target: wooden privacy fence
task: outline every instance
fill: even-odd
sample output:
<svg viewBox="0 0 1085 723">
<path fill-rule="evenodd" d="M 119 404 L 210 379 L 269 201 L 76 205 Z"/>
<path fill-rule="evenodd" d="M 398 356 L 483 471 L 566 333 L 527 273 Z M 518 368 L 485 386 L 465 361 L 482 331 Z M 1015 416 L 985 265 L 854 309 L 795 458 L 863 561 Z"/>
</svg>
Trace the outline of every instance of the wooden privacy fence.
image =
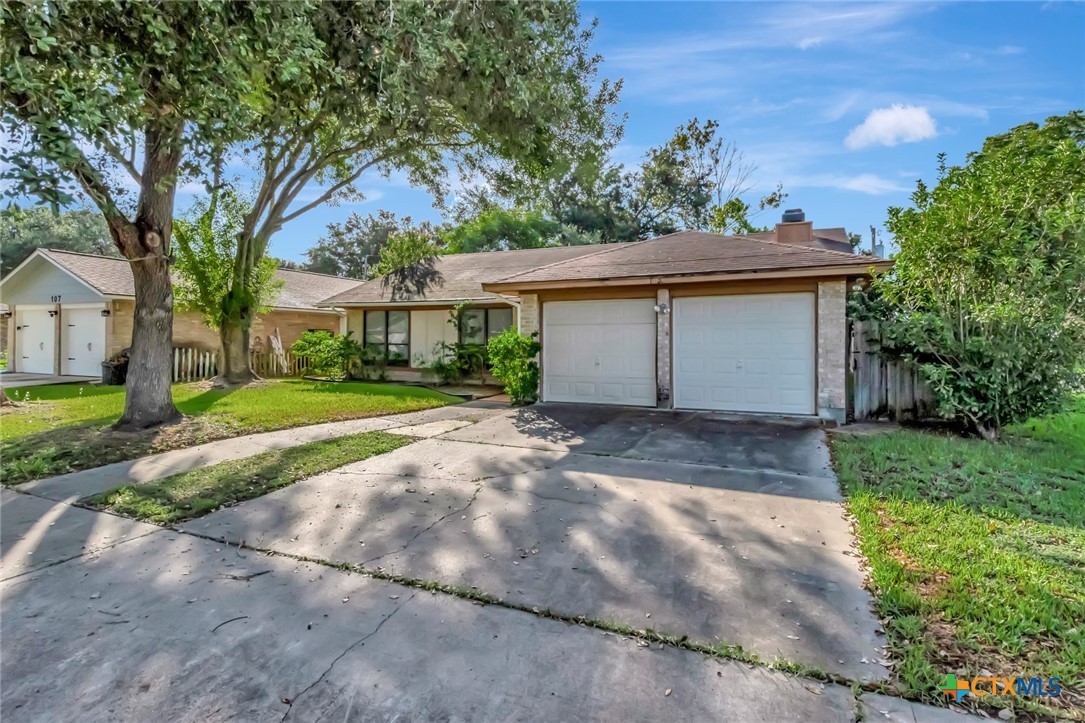
<svg viewBox="0 0 1085 723">
<path fill-rule="evenodd" d="M 218 372 L 218 351 L 192 348 L 174 348 L 172 382 L 191 382 L 213 378 Z M 293 355 L 290 351 L 285 351 L 281 354 L 270 352 L 250 352 L 250 363 L 254 372 L 259 376 L 268 378 L 301 376 L 308 371 L 309 361 L 307 357 Z"/>
<path fill-rule="evenodd" d="M 900 421 L 920 419 L 936 416 L 937 403 L 933 394 L 919 370 L 901 360 L 886 359 L 879 353 L 883 339 L 882 332 L 877 321 L 850 321 L 850 339 L 851 359 L 848 378 L 851 402 L 851 418 L 857 421 L 882 418 Z"/>
</svg>

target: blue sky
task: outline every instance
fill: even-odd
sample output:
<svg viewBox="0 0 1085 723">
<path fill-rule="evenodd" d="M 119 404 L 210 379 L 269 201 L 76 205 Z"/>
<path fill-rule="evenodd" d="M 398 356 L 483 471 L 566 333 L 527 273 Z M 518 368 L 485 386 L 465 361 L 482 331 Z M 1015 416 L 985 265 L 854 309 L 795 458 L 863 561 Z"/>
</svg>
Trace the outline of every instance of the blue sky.
<svg viewBox="0 0 1085 723">
<path fill-rule="evenodd" d="M 633 165 L 650 146 L 666 141 L 676 126 L 695 116 L 719 120 L 722 131 L 759 167 L 753 179 L 761 191 L 783 182 L 788 207 L 802 207 L 816 226 L 841 226 L 868 235 L 869 225 L 882 226 L 887 206 L 906 204 L 916 178 L 933 179 L 937 153 L 944 151 L 957 163 L 987 137 L 1023 123 L 1085 106 L 1085 3 L 848 4 L 591 2 L 581 8 L 586 18 L 599 17 L 596 49 L 606 58 L 602 74 L 625 81 L 620 110 L 628 114 L 625 136 L 616 158 Z M 384 208 L 419 218 L 439 219 L 427 195 L 399 183 L 370 179 L 362 184 L 370 198 L 363 204 L 318 209 L 284 228 L 273 241 L 273 254 L 298 259 L 331 221 Z M 761 223 L 775 223 L 775 212 L 759 218 Z"/>
<path fill-rule="evenodd" d="M 625 136 L 615 155 L 618 161 L 634 165 L 648 147 L 667 141 L 675 127 L 693 117 L 713 118 L 757 167 L 754 196 L 781 183 L 789 196 L 786 207 L 802 207 L 816 226 L 843 226 L 868 236 L 869 225 L 882 225 L 887 206 L 905 204 L 917 178 L 933 179 L 938 152 L 946 151 L 951 162 L 960 162 L 987 137 L 1021 123 L 1085 107 L 1085 4 L 1064 2 L 935 4 L 918 2 L 865 4 L 740 2 L 721 3 L 587 2 L 581 7 L 585 19 L 599 18 L 595 49 L 604 56 L 603 76 L 625 79 L 620 111 L 628 114 Z M 427 193 L 413 189 L 402 179 L 362 178 L 365 202 L 318 208 L 287 225 L 273 238 L 271 254 L 298 261 L 332 222 L 384 208 L 419 219 L 440 219 Z M 197 184 L 185 184 L 178 196 L 179 211 L 190 203 Z M 776 212 L 759 217 L 759 223 L 775 223 Z"/>
</svg>

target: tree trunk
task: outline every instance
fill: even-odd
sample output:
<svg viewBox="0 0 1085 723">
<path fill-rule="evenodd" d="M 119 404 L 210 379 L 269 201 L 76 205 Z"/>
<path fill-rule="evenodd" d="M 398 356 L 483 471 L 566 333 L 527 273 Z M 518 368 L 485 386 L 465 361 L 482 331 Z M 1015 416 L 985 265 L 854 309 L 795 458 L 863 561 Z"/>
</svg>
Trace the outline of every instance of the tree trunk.
<svg viewBox="0 0 1085 723">
<path fill-rule="evenodd" d="M 180 415 L 173 402 L 171 392 L 173 304 L 172 287 L 167 259 L 162 255 L 149 254 L 130 263 L 135 285 L 135 305 L 130 359 L 127 373 L 125 409 L 122 418 L 116 423 L 115 428 L 143 429 L 179 419 Z"/>
<path fill-rule="evenodd" d="M 234 318 L 231 314 L 231 318 L 223 318 L 220 328 L 220 337 L 222 348 L 220 367 L 218 373 L 217 385 L 228 386 L 242 385 L 258 379 L 251 367 L 250 348 L 250 334 L 251 320 Z"/>
<path fill-rule="evenodd" d="M 113 207 L 106 215 L 114 241 L 129 262 L 134 281 L 135 302 L 131 352 L 127 375 L 124 413 L 114 429 L 143 429 L 178 420 L 181 416 L 173 402 L 171 392 L 173 305 L 172 283 L 169 267 L 169 255 L 176 177 L 181 158 L 181 124 L 173 117 L 149 121 L 144 134 L 145 151 L 137 213 L 133 223 L 128 223 Z"/>
</svg>

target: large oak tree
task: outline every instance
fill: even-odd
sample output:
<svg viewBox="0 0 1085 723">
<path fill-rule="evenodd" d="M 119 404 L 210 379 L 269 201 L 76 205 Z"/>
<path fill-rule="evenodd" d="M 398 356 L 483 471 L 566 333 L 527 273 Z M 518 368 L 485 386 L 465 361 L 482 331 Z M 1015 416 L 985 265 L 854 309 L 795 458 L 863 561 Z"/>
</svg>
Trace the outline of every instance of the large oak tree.
<svg viewBox="0 0 1085 723">
<path fill-rule="evenodd" d="M 270 106 L 268 88 L 305 76 L 319 45 L 309 19 L 320 5 L 308 2 L 240 3 L 199 0 L 184 2 L 151 2 L 64 0 L 25 0 L 0 4 L 0 30 L 5 58 L 0 76 L 0 101 L 7 138 L 0 158 L 14 193 L 56 205 L 68 202 L 80 190 L 100 209 L 119 252 L 130 261 L 135 284 L 135 318 L 125 408 L 119 427 L 144 428 L 179 417 L 170 394 L 173 300 L 169 266 L 174 200 L 179 176 L 196 171 L 208 152 L 228 145 L 259 127 Z"/>
</svg>

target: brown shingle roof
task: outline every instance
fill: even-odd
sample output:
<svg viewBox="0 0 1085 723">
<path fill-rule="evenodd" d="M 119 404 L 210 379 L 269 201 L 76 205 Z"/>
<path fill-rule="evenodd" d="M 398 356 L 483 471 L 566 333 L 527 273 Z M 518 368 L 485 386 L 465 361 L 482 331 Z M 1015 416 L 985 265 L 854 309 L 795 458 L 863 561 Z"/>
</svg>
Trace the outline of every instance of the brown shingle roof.
<svg viewBox="0 0 1085 723">
<path fill-rule="evenodd" d="M 855 266 L 857 274 L 863 272 L 874 263 L 870 258 L 843 252 L 739 236 L 728 236 L 692 231 L 685 231 L 646 241 L 612 245 L 592 255 L 573 261 L 562 262 L 508 276 L 493 283 L 500 285 L 522 283 L 601 280 L 640 277 L 693 275 Z"/>
<path fill-rule="evenodd" d="M 72 273 L 104 295 L 109 296 L 135 296 L 134 283 L 128 261 L 124 259 L 83 253 L 46 249 L 40 249 L 41 253 Z M 277 269 L 276 276 L 284 282 L 278 295 L 270 305 L 276 308 L 314 310 L 324 310 L 316 304 L 330 295 L 341 293 L 361 284 L 359 280 L 291 270 Z"/>
<path fill-rule="evenodd" d="M 386 277 L 370 280 L 350 290 L 324 300 L 324 305 L 341 306 L 416 301 L 432 302 L 497 299 L 499 295 L 483 291 L 482 284 L 559 262 L 575 263 L 577 259 L 599 253 L 600 246 L 568 246 L 510 251 L 485 252 L 439 256 L 435 258 L 434 280 L 420 291 L 397 284 Z"/>
</svg>

